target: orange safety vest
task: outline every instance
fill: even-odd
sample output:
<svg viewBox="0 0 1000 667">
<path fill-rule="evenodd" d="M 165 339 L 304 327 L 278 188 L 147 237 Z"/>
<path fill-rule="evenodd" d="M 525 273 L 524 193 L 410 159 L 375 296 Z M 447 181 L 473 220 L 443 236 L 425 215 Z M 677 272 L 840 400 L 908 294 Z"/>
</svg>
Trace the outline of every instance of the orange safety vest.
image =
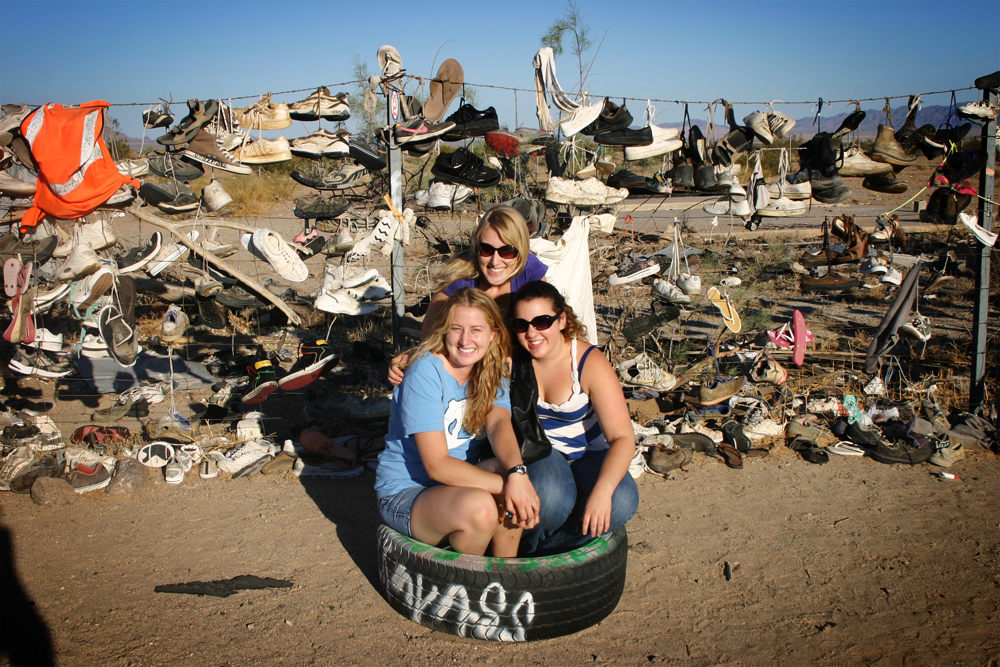
<svg viewBox="0 0 1000 667">
<path fill-rule="evenodd" d="M 126 183 L 138 188 L 140 184 L 138 180 L 122 175 L 117 168 L 102 137 L 105 110 L 111 105 L 104 101 L 91 101 L 74 108 L 65 108 L 59 104 L 46 104 L 32 112 L 22 121 L 21 132 L 30 147 L 32 155 L 38 165 L 38 180 L 32 208 L 25 213 L 21 222 L 22 233 L 35 226 L 46 213 L 60 219 L 75 219 L 89 214 L 106 201 Z"/>
</svg>

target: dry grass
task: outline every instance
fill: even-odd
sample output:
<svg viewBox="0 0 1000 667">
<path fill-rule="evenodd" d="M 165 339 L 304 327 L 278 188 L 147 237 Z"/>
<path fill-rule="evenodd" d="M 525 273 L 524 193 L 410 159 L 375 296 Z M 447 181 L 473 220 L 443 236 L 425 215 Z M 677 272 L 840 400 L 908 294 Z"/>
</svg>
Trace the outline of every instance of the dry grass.
<svg viewBox="0 0 1000 667">
<path fill-rule="evenodd" d="M 281 173 L 270 171 L 263 171 L 258 175 L 227 178 L 222 185 L 234 200 L 227 212 L 233 216 L 257 216 L 266 214 L 273 207 L 283 201 L 289 200 L 296 186 L 296 182 Z"/>
</svg>

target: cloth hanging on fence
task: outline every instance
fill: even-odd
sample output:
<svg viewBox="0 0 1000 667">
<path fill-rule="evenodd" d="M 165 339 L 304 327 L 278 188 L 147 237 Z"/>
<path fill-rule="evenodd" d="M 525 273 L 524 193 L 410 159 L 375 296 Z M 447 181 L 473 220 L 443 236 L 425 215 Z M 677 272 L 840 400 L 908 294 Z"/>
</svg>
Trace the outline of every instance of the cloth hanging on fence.
<svg viewBox="0 0 1000 667">
<path fill-rule="evenodd" d="M 572 100 L 562 88 L 556 76 L 556 67 L 552 47 L 541 47 L 533 60 L 535 71 L 535 80 L 536 112 L 540 129 L 551 132 L 556 125 L 562 124 L 564 135 L 571 136 L 597 119 L 603 107 L 603 102 L 591 105 L 583 105 L 585 95 L 581 95 L 579 102 Z M 547 93 L 554 105 L 567 114 L 557 123 L 553 123 L 546 99 Z"/>
<path fill-rule="evenodd" d="M 21 132 L 30 147 L 32 156 L 38 165 L 38 180 L 32 208 L 26 212 L 21 222 L 21 231 L 35 227 L 46 213 L 60 219 L 76 219 L 89 214 L 106 201 L 126 183 L 139 189 L 139 180 L 120 174 L 102 137 L 104 126 L 104 111 L 111 105 L 104 101 L 92 101 L 80 105 L 76 108 L 65 108 L 60 104 L 46 104 L 32 112 L 22 121 Z"/>
<path fill-rule="evenodd" d="M 922 261 L 917 261 L 915 265 L 911 268 L 902 282 L 897 295 L 877 329 L 867 352 L 865 363 L 865 372 L 871 374 L 876 373 L 881 365 L 881 357 L 899 342 L 898 328 L 907 322 L 910 312 L 917 298 L 919 273 L 922 265 Z"/>
<path fill-rule="evenodd" d="M 596 325 L 589 248 L 589 235 L 590 229 L 589 216 L 577 216 L 572 219 L 570 227 L 558 242 L 553 242 L 543 238 L 531 238 L 530 249 L 549 268 L 546 274 L 546 281 L 556 287 L 573 309 L 579 321 L 585 325 L 587 330 L 586 339 L 592 344 L 597 345 Z"/>
</svg>

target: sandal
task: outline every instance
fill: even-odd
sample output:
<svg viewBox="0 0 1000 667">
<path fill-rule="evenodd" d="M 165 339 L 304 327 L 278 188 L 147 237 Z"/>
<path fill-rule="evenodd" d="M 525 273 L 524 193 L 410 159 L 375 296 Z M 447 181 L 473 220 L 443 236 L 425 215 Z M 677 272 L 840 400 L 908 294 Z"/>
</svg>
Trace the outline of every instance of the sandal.
<svg viewBox="0 0 1000 667">
<path fill-rule="evenodd" d="M 742 457 L 737 449 L 731 445 L 725 443 L 721 443 L 716 446 L 716 451 L 723 459 L 726 465 L 733 469 L 743 469 L 743 464 Z"/>
<path fill-rule="evenodd" d="M 732 304 L 728 294 L 724 295 L 714 286 L 709 289 L 707 296 L 719 310 L 722 315 L 725 324 L 732 332 L 737 333 L 741 332 L 742 325 L 741 318 L 738 312 Z"/>
<path fill-rule="evenodd" d="M 4 284 L 5 292 L 8 297 L 14 297 L 18 292 L 18 286 L 17 282 L 19 273 L 21 268 L 21 262 L 15 257 L 10 257 L 4 264 L 3 275 L 4 273 Z"/>
<path fill-rule="evenodd" d="M 355 453 L 332 440 L 320 432 L 314 429 L 305 429 L 300 433 L 299 442 L 307 453 L 301 457 L 305 462 L 319 465 L 313 462 L 321 457 L 322 461 L 318 464 L 330 462 L 338 466 L 345 463 L 345 469 L 353 467 L 357 462 L 358 457 Z"/>
</svg>

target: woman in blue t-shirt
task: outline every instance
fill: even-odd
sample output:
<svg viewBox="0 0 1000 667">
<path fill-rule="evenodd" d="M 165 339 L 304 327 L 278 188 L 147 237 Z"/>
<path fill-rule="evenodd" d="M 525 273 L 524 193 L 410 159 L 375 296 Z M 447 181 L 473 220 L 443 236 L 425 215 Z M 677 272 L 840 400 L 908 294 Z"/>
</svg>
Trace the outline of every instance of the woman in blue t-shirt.
<svg viewBox="0 0 1000 667">
<path fill-rule="evenodd" d="M 462 288 L 477 287 L 499 304 L 501 313 L 508 313 L 512 296 L 523 285 L 531 281 L 544 279 L 548 267 L 529 251 L 529 239 L 527 223 L 517 210 L 508 206 L 495 206 L 482 216 L 472 239 L 471 247 L 449 260 L 437 277 L 435 292 L 427 309 L 421 333 L 421 341 L 429 335 L 437 314 L 450 295 Z M 404 352 L 393 359 L 389 369 L 389 379 L 392 384 L 397 385 L 402 379 L 408 353 Z"/>
<path fill-rule="evenodd" d="M 461 288 L 444 301 L 427 336 L 410 357 L 403 382 L 394 391 L 385 450 L 380 454 L 375 486 L 381 518 L 389 527 L 432 545 L 450 544 L 457 552 L 484 555 L 489 547 L 493 556 L 516 557 L 522 529 L 534 527 L 538 520 L 539 500 L 526 473 L 511 423 L 507 381 L 510 337 L 495 301 L 477 288 Z M 479 463 L 479 448 L 487 438 L 496 457 Z"/>
</svg>

